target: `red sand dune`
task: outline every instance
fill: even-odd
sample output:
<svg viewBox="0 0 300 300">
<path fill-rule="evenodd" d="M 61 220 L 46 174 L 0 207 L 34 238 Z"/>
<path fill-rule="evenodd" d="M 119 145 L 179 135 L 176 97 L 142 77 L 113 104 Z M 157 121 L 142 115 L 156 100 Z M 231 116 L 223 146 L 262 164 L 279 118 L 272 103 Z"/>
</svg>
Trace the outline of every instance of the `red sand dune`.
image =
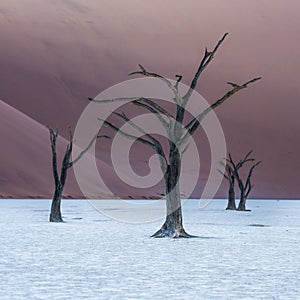
<svg viewBox="0 0 300 300">
<path fill-rule="evenodd" d="M 86 97 L 96 95 L 104 89 L 128 78 L 127 74 L 136 68 L 138 62 L 152 70 L 172 78 L 178 73 L 184 75 L 183 83 L 189 83 L 205 47 L 211 47 L 227 30 L 231 34 L 199 83 L 198 90 L 211 102 L 227 91 L 226 80 L 241 83 L 256 76 L 262 76 L 263 80 L 233 98 L 229 103 L 218 109 L 217 113 L 223 125 L 229 150 L 237 158 L 253 148 L 255 157 L 264 162 L 257 170 L 254 180 L 255 187 L 251 196 L 257 198 L 300 198 L 300 179 L 299 107 L 300 89 L 299 81 L 300 21 L 298 14 L 300 7 L 299 0 L 285 2 L 280 0 L 182 1 L 116 1 L 70 0 L 60 1 L 30 0 L 23 2 L 16 0 L 2 0 L 0 11 L 0 99 L 34 119 L 37 123 L 18 112 L 1 103 L 1 137 L 4 144 L 1 148 L 0 164 L 1 196 L 24 197 L 51 197 L 52 178 L 49 163 L 50 152 L 47 132 L 41 124 L 57 127 L 65 134 L 68 125 L 74 126 L 81 112 L 86 105 Z M 117 181 L 108 163 L 108 141 L 98 152 L 99 165 L 104 161 L 107 168 L 106 180 L 124 195 L 139 196 L 133 190 Z M 80 193 L 72 175 L 65 193 L 77 197 Z M 199 197 L 208 171 L 206 166 L 200 175 L 201 181 L 194 194 Z M 226 197 L 225 184 L 217 196 Z M 158 191 L 150 190 L 145 195 L 153 194 Z M 143 169 L 144 165 L 138 163 L 137 169 Z M 202 155 L 208 155 L 204 149 Z"/>
<path fill-rule="evenodd" d="M 0 163 L 1 167 L 0 178 L 0 198 L 51 198 L 54 190 L 54 185 L 51 166 L 51 155 L 49 133 L 47 128 L 0 100 L 0 117 L 1 121 L 0 134 L 3 141 L 1 148 Z M 85 181 L 89 186 L 91 198 L 114 198 L 113 194 L 106 193 L 86 167 L 83 171 L 85 177 Z M 65 197 L 74 198 L 84 198 L 78 186 L 72 169 L 70 169 L 64 194 Z M 110 184 L 111 189 L 115 191 L 120 191 L 118 196 L 125 197 L 140 197 L 131 189 L 114 180 Z M 98 165 L 105 177 L 110 178 L 114 177 L 111 167 L 102 161 L 98 161 Z M 59 161 L 61 159 L 67 144 L 66 140 L 60 137 L 58 140 L 57 150 Z M 156 193 L 153 191 L 146 193 L 148 197 Z"/>
</svg>

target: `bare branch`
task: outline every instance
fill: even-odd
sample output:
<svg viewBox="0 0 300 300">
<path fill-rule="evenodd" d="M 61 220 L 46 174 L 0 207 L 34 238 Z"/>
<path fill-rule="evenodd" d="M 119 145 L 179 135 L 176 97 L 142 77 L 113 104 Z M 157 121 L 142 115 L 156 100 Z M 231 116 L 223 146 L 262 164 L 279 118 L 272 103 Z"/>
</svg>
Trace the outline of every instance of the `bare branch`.
<svg viewBox="0 0 300 300">
<path fill-rule="evenodd" d="M 169 119 L 174 119 L 174 117 L 166 110 L 161 106 L 153 101 L 149 99 L 145 98 L 138 100 L 135 101 L 138 102 L 144 102 L 149 105 L 151 106 L 159 112 L 164 115 Z"/>
<path fill-rule="evenodd" d="M 133 104 L 137 106 L 139 106 L 145 108 L 155 115 L 159 120 L 163 126 L 164 126 L 167 131 L 168 131 L 169 125 L 169 123 L 163 118 L 159 112 L 149 105 L 146 104 L 138 101 L 134 101 Z"/>
<path fill-rule="evenodd" d="M 235 179 L 234 181 L 234 175 L 233 166 L 232 166 L 228 163 L 227 159 L 224 160 L 227 162 L 221 161 L 219 162 L 221 166 L 222 165 L 224 167 L 225 173 L 220 171 L 221 170 L 218 170 L 220 174 L 224 176 L 230 183 L 234 183 Z"/>
<path fill-rule="evenodd" d="M 70 166 L 70 159 L 73 148 L 73 135 L 71 127 L 69 127 L 69 141 L 66 149 L 65 152 L 61 167 L 60 182 L 61 186 L 63 187 L 65 184 L 67 176 L 67 171 Z"/>
<path fill-rule="evenodd" d="M 63 185 L 64 187 L 67 176 L 67 169 L 69 168 L 69 164 L 70 158 L 72 151 L 72 139 L 67 146 L 65 152 L 61 167 L 61 170 L 60 181 L 62 187 Z"/>
<path fill-rule="evenodd" d="M 56 129 L 55 133 L 54 130 L 52 128 L 48 127 L 48 128 L 50 135 L 51 146 L 52 154 L 52 164 L 53 174 L 56 187 L 59 183 L 59 178 L 57 164 L 57 158 L 56 147 L 56 143 L 58 135 L 58 129 Z"/>
<path fill-rule="evenodd" d="M 178 92 L 178 90 L 176 87 L 176 85 L 173 85 L 169 80 L 164 77 L 160 75 L 155 73 L 149 72 L 140 64 L 138 66 L 140 67 L 141 71 L 136 71 L 129 74 L 130 75 L 134 75 L 138 74 L 143 75 L 147 77 L 150 77 L 157 78 L 163 81 L 171 90 L 174 94 L 175 96 L 174 100 L 176 103 L 180 103 L 182 102 L 182 98 Z"/>
<path fill-rule="evenodd" d="M 189 144 L 187 144 L 181 152 L 181 156 L 182 155 L 185 153 L 189 146 Z"/>
<path fill-rule="evenodd" d="M 143 138 L 132 135 L 125 132 L 121 130 L 116 126 L 110 122 L 106 120 L 99 118 L 97 119 L 102 122 L 106 125 L 110 127 L 110 128 L 119 133 L 125 137 L 132 140 L 140 142 L 147 145 L 156 150 L 156 145 L 155 145 L 147 140 L 143 139 Z"/>
<path fill-rule="evenodd" d="M 212 51 L 210 52 L 209 52 L 206 47 L 204 55 L 202 59 L 195 75 L 190 85 L 190 87 L 188 91 L 184 97 L 183 98 L 186 103 L 189 99 L 194 89 L 196 88 L 198 80 L 200 76 L 205 69 L 213 59 L 215 54 L 216 53 L 218 49 L 224 41 L 228 33 L 225 33 L 221 39 L 218 42 Z"/>
<path fill-rule="evenodd" d="M 241 85 L 239 85 L 235 84 L 235 86 L 223 96 L 212 104 L 212 105 L 207 108 L 195 118 L 188 123 L 186 127 L 187 129 L 188 127 L 189 134 L 192 135 L 196 130 L 205 116 L 211 111 L 215 109 L 224 102 L 230 98 L 235 94 L 241 90 L 247 88 L 249 84 L 251 84 L 261 79 L 261 77 L 257 77 L 257 78 L 252 79 Z M 233 83 L 229 84 L 232 85 L 232 84 Z"/>
<path fill-rule="evenodd" d="M 255 161 L 255 159 L 249 158 L 250 154 L 252 154 L 253 150 L 252 150 L 250 151 L 249 151 L 243 159 L 239 161 L 238 165 L 237 163 L 237 168 L 239 168 L 243 166 L 246 162 L 251 162 Z"/>
<path fill-rule="evenodd" d="M 223 177 L 229 181 L 230 181 L 230 177 L 227 176 L 229 175 L 227 175 L 219 169 L 216 170 L 223 176 Z"/>
<path fill-rule="evenodd" d="M 134 97 L 122 98 L 106 99 L 100 100 L 88 97 L 88 100 L 92 102 L 99 103 L 121 102 L 130 102 L 134 103 L 137 102 L 144 102 L 156 109 L 156 110 L 170 119 L 170 118 L 174 118 L 173 117 L 171 114 L 158 104 L 154 102 L 154 101 L 144 97 Z"/>
<path fill-rule="evenodd" d="M 124 120 L 135 129 L 140 132 L 144 135 L 150 140 L 152 141 L 152 143 L 155 147 L 156 152 L 161 156 L 162 156 L 163 162 L 161 160 L 161 165 L 163 170 L 165 170 L 166 167 L 165 164 L 167 160 L 161 144 L 158 140 L 144 130 L 139 126 L 129 119 L 124 112 L 122 114 L 115 112 L 113 113 L 118 116 Z"/>
<path fill-rule="evenodd" d="M 111 123 L 106 120 L 105 120 L 98 118 L 98 120 L 103 122 L 103 123 L 107 125 L 115 131 L 127 138 L 135 141 L 140 142 L 149 146 L 153 149 L 159 154 L 159 158 L 162 171 L 165 173 L 167 169 L 167 160 L 165 154 L 161 145 L 159 142 L 148 134 L 145 135 L 150 137 L 157 141 L 157 143 L 152 143 L 140 137 L 135 136 L 127 133 L 121 130 L 117 127 Z"/>
<path fill-rule="evenodd" d="M 150 140 L 151 140 L 153 144 L 162 146 L 161 145 L 160 142 L 151 135 L 144 130 L 139 126 L 127 117 L 125 113 L 121 113 L 114 112 L 112 113 L 118 116 L 124 120 L 135 129 L 140 132 L 144 135 Z"/>
<path fill-rule="evenodd" d="M 175 75 L 176 78 L 178 78 L 176 83 L 175 86 L 175 87 L 177 90 L 178 92 L 178 88 L 179 84 L 183 77 L 182 75 Z"/>
<path fill-rule="evenodd" d="M 104 135 L 100 135 L 97 133 L 89 143 L 85 149 L 80 152 L 80 153 L 73 161 L 69 162 L 69 166 L 68 167 L 70 168 L 81 159 L 84 154 L 89 150 L 94 143 L 96 139 L 101 138 L 105 138 L 110 139 L 110 137 Z"/>
<path fill-rule="evenodd" d="M 241 191 L 244 190 L 244 186 L 238 172 L 241 167 L 242 167 L 248 156 L 248 153 L 246 156 L 244 162 L 241 161 L 237 164 L 234 163 L 231 153 L 228 154 L 228 159 L 226 159 L 226 167 L 227 171 L 230 176 L 230 182 L 234 182 L 235 178 L 237 179 L 239 186 L 239 187 Z"/>
<path fill-rule="evenodd" d="M 231 153 L 228 154 L 228 156 L 229 158 L 225 160 L 230 164 L 235 168 L 238 169 L 242 167 L 246 162 L 251 162 L 255 161 L 255 159 L 249 158 L 250 154 L 254 151 L 252 150 L 248 152 L 244 158 L 239 161 L 239 163 L 235 164 L 232 158 Z"/>
<path fill-rule="evenodd" d="M 252 189 L 253 185 L 251 185 L 251 178 L 253 171 L 261 162 L 262 161 L 259 161 L 253 165 L 252 166 L 249 171 L 246 181 L 245 185 L 246 195 L 247 197 L 248 195 L 249 194 L 251 189 Z"/>
<path fill-rule="evenodd" d="M 144 97 L 134 97 L 132 98 L 121 98 L 109 99 L 99 100 L 91 98 L 88 98 L 90 101 L 98 103 L 107 103 L 116 101 L 122 101 L 126 102 L 127 101 L 132 103 L 135 105 L 143 106 L 153 113 L 155 113 L 155 115 L 159 120 L 166 130 L 168 133 L 169 127 L 169 123 L 162 118 L 161 114 L 165 116 L 170 120 L 174 117 L 166 110 L 163 107 L 156 103 L 154 101 Z"/>
<path fill-rule="evenodd" d="M 88 100 L 92 102 L 98 103 L 102 103 L 119 102 L 125 102 L 140 101 L 147 98 L 141 97 L 131 97 L 119 98 L 109 99 L 105 99 L 101 100 L 89 97 L 88 96 Z"/>
</svg>

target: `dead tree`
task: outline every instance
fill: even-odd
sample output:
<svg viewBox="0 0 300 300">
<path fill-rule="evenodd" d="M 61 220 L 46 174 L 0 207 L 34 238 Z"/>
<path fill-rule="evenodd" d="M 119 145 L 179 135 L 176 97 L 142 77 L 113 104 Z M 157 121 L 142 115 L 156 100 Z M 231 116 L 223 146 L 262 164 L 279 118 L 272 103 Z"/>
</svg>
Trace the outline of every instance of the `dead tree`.
<svg viewBox="0 0 300 300">
<path fill-rule="evenodd" d="M 65 151 L 61 165 L 60 174 L 58 170 L 57 155 L 57 148 L 58 128 L 55 132 L 52 128 L 49 128 L 51 145 L 52 159 L 52 166 L 55 188 L 51 206 L 51 210 L 49 220 L 51 222 L 63 222 L 61 211 L 61 201 L 65 184 L 66 182 L 68 171 L 73 165 L 75 163 L 84 155 L 84 153 L 88 151 L 98 137 L 100 137 L 97 133 L 94 137 L 85 149 L 79 154 L 77 158 L 71 161 L 71 155 L 73 148 L 73 135 L 71 129 L 69 129 L 69 139 L 68 144 Z"/>
<path fill-rule="evenodd" d="M 225 163 L 222 161 L 219 163 L 224 167 L 225 171 L 224 175 L 223 172 L 219 170 L 218 170 L 224 177 L 228 182 L 229 183 L 228 196 L 228 202 L 226 210 L 236 210 L 235 195 L 235 184 L 236 178 L 235 174 L 244 164 L 245 163 L 249 161 L 253 161 L 253 159 L 249 159 L 248 156 L 249 156 L 251 152 L 249 152 L 246 157 L 237 164 L 234 164 L 231 154 L 229 154 L 229 158 L 224 160 L 226 161 Z"/>
<path fill-rule="evenodd" d="M 182 78 L 182 75 L 176 75 L 178 81 L 174 84 L 166 78 L 158 74 L 147 71 L 142 65 L 139 65 L 140 70 L 132 73 L 130 75 L 137 74 L 148 77 L 156 78 L 164 83 L 172 92 L 174 96 L 173 99 L 177 109 L 175 114 L 170 113 L 155 101 L 144 97 L 106 99 L 100 100 L 89 98 L 90 101 L 102 103 L 107 103 L 116 101 L 131 102 L 135 105 L 142 107 L 154 114 L 164 127 L 168 135 L 169 143 L 168 149 L 164 149 L 160 141 L 153 136 L 147 133 L 140 127 L 134 123 L 124 114 L 116 114 L 134 128 L 143 134 L 143 137 L 138 137 L 127 133 L 121 130 L 116 125 L 106 120 L 98 119 L 120 134 L 150 147 L 159 155 L 161 169 L 164 175 L 165 188 L 166 194 L 166 219 L 162 226 L 152 237 L 161 237 L 183 238 L 192 237 L 183 229 L 183 223 L 179 183 L 181 171 L 181 157 L 187 146 L 189 137 L 194 134 L 201 122 L 208 113 L 215 109 L 239 91 L 248 87 L 248 85 L 258 81 L 260 77 L 248 81 L 241 85 L 229 82 L 231 89 L 220 98 L 194 118 L 189 122 L 185 122 L 185 108 L 193 92 L 196 87 L 200 76 L 213 59 L 217 51 L 226 38 L 227 32 L 218 42 L 212 51 L 206 50 L 187 92 L 183 96 L 179 92 L 178 85 Z"/>
<path fill-rule="evenodd" d="M 250 151 L 244 158 L 237 163 L 234 162 L 232 157 L 230 153 L 228 156 L 227 163 L 236 180 L 237 180 L 240 192 L 240 199 L 239 204 L 237 210 L 242 211 L 250 211 L 246 209 L 246 201 L 253 187 L 253 185 L 251 182 L 251 178 L 254 170 L 261 162 L 262 161 L 255 162 L 255 159 L 249 157 L 253 151 Z M 239 171 L 244 165 L 244 164 L 248 162 L 252 163 L 251 164 L 248 173 L 245 180 L 242 178 Z"/>
</svg>

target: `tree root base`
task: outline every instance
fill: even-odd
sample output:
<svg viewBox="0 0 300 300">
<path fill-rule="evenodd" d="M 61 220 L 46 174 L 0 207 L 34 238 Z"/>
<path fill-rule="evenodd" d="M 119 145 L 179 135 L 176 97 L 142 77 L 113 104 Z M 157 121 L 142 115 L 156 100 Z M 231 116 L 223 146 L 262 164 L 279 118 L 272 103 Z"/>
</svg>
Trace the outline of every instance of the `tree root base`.
<svg viewBox="0 0 300 300">
<path fill-rule="evenodd" d="M 196 236 L 191 235 L 187 233 L 186 233 L 184 229 L 166 229 L 162 228 L 152 235 L 151 238 L 195 238 Z"/>
<path fill-rule="evenodd" d="M 236 208 L 232 207 L 227 207 L 226 210 L 238 210 Z"/>
<path fill-rule="evenodd" d="M 55 218 L 50 216 L 49 221 L 50 222 L 58 223 L 62 223 L 65 221 L 61 218 Z"/>
</svg>

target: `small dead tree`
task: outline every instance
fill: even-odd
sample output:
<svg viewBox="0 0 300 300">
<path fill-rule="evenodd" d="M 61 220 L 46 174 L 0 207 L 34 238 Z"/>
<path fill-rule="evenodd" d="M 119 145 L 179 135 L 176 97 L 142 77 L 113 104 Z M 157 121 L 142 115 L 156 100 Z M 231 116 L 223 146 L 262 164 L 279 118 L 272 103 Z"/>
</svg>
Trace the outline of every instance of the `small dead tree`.
<svg viewBox="0 0 300 300">
<path fill-rule="evenodd" d="M 225 160 L 225 164 L 222 160 L 220 163 L 224 168 L 225 169 L 225 173 L 223 175 L 223 171 L 218 170 L 224 177 L 229 183 L 228 196 L 228 202 L 226 210 L 236 210 L 235 195 L 235 184 L 236 178 L 235 173 L 247 162 L 252 161 L 254 160 L 248 158 L 251 153 L 250 151 L 243 160 L 242 160 L 238 162 L 240 163 L 232 165 L 233 162 L 231 154 L 229 152 L 229 158 Z"/>
<path fill-rule="evenodd" d="M 99 119 L 106 125 L 125 137 L 134 140 L 150 147 L 159 155 L 160 165 L 164 178 L 166 194 L 166 219 L 162 226 L 152 237 L 160 237 L 185 238 L 192 237 L 183 229 L 183 223 L 181 203 L 179 183 L 181 171 L 181 158 L 188 144 L 189 137 L 195 133 L 201 122 L 208 113 L 215 109 L 239 91 L 245 89 L 251 84 L 259 80 L 260 77 L 248 81 L 241 85 L 235 83 L 227 82 L 232 87 L 229 91 L 207 108 L 189 122 L 185 122 L 185 108 L 193 92 L 197 86 L 198 80 L 200 76 L 213 59 L 216 53 L 228 34 L 226 33 L 218 42 L 212 51 L 206 50 L 187 92 L 183 96 L 179 92 L 178 85 L 182 79 L 182 75 L 176 75 L 178 81 L 174 84 L 166 78 L 158 74 L 147 71 L 142 65 L 139 65 L 140 70 L 132 73 L 130 75 L 136 74 L 161 80 L 172 92 L 174 96 L 172 99 L 176 106 L 176 113 L 172 114 L 156 102 L 148 98 L 142 97 L 125 98 L 105 99 L 101 100 L 89 98 L 90 101 L 101 103 L 106 103 L 118 101 L 130 102 L 147 110 L 154 114 L 166 130 L 168 136 L 169 144 L 168 149 L 164 149 L 160 141 L 152 135 L 147 133 L 139 126 L 131 121 L 124 113 L 120 114 L 114 113 L 141 133 L 144 137 L 137 137 L 121 130 L 115 125 L 107 120 Z"/>
<path fill-rule="evenodd" d="M 253 153 L 252 149 L 251 151 L 247 153 L 245 157 L 237 163 L 235 163 L 233 159 L 231 154 L 228 155 L 227 163 L 228 167 L 229 168 L 231 173 L 233 173 L 235 179 L 237 180 L 240 192 L 240 199 L 239 204 L 237 210 L 242 211 L 250 211 L 246 209 L 246 201 L 253 187 L 253 185 L 251 182 L 251 178 L 254 170 L 261 162 L 262 161 L 255 162 L 255 159 L 248 157 Z M 248 162 L 252 163 L 251 164 L 248 173 L 245 180 L 242 178 L 239 171 L 244 165 L 244 164 Z"/>
<path fill-rule="evenodd" d="M 79 154 L 77 158 L 71 161 L 71 155 L 73 148 L 73 134 L 71 129 L 69 129 L 69 139 L 68 144 L 65 151 L 61 165 L 60 174 L 58 170 L 57 155 L 57 148 L 58 128 L 54 131 L 52 128 L 48 128 L 50 133 L 51 148 L 52 156 L 52 166 L 55 188 L 51 206 L 51 210 L 49 220 L 51 222 L 63 222 L 61 211 L 61 201 L 65 184 L 66 182 L 68 171 L 89 149 L 92 146 L 96 139 L 100 137 L 97 133 L 94 137 L 85 149 Z"/>
</svg>

